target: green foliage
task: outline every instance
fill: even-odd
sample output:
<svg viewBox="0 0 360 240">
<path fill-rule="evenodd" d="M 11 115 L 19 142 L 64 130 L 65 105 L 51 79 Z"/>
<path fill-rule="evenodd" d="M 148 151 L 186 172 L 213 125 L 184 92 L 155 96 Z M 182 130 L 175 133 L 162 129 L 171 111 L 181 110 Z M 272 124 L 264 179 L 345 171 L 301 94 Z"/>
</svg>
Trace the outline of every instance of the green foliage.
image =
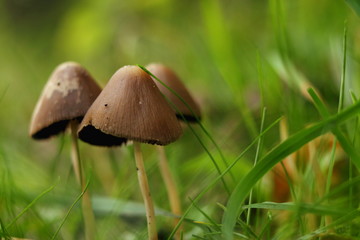
<svg viewBox="0 0 360 240">
<path fill-rule="evenodd" d="M 358 0 L 332 1 L 293 0 L 243 1 L 216 0 L 184 1 L 155 0 L 147 1 L 58 1 L 33 0 L 27 1 L 4 0 L 0 4 L 0 199 L 0 238 L 61 239 L 83 239 L 83 221 L 79 202 L 83 194 L 73 174 L 69 155 L 70 141 L 67 133 L 46 141 L 34 141 L 28 137 L 28 127 L 34 107 L 44 85 L 54 68 L 62 62 L 70 60 L 79 62 L 87 68 L 101 86 L 105 85 L 113 73 L 123 65 L 132 64 L 146 65 L 151 62 L 162 62 L 175 70 L 200 105 L 203 115 L 200 124 L 186 125 L 181 140 L 166 147 L 171 169 L 178 184 L 184 212 L 180 217 L 171 214 L 166 192 L 158 168 L 158 158 L 151 144 L 143 147 L 145 163 L 156 208 L 159 232 L 163 239 L 171 239 L 177 228 L 181 228 L 183 239 L 354 239 L 360 238 L 359 191 L 360 184 L 359 103 L 356 96 L 360 95 L 360 44 L 359 37 L 360 5 Z M 80 154 L 85 163 L 85 169 L 92 177 L 88 185 L 96 217 L 97 239 L 145 239 L 147 234 L 143 206 L 139 190 L 131 148 L 98 148 L 80 142 Z M 176 228 L 171 224 L 175 218 L 180 220 Z"/>
<path fill-rule="evenodd" d="M 266 155 L 261 160 L 237 185 L 229 198 L 223 219 L 223 233 L 226 239 L 232 239 L 232 228 L 235 226 L 236 220 L 240 213 L 241 209 L 241 205 L 244 201 L 252 188 L 260 178 L 264 176 L 277 163 L 290 154 L 294 152 L 307 143 L 337 126 L 360 113 L 360 101 L 353 105 L 353 106 L 338 114 L 330 117 L 306 129 L 304 129 L 290 137 L 272 150 Z"/>
<path fill-rule="evenodd" d="M 345 0 L 349 5 L 355 12 L 359 17 L 360 15 L 360 2 L 357 0 Z"/>
</svg>

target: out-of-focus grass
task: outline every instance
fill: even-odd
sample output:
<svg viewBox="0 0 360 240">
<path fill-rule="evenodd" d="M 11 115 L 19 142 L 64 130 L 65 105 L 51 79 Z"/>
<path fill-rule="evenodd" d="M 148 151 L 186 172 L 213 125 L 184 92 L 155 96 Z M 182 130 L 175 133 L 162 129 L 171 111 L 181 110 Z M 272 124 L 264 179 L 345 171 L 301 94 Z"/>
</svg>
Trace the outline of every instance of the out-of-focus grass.
<svg viewBox="0 0 360 240">
<path fill-rule="evenodd" d="M 1 226 L 5 227 L 44 190 L 57 183 L 54 189 L 37 201 L 7 230 L 2 229 L 0 234 L 37 239 L 51 238 L 70 207 L 81 192 L 72 173 L 69 154 L 69 140 L 67 135 L 41 142 L 32 141 L 27 134 L 32 111 L 42 88 L 55 66 L 64 61 L 73 60 L 83 64 L 103 87 L 118 67 L 129 64 L 145 65 L 151 62 L 161 62 L 173 68 L 183 80 L 201 106 L 204 114 L 202 123 L 219 145 L 229 164 L 258 136 L 261 122 L 261 110 L 266 106 L 267 112 L 264 126 L 268 126 L 281 116 L 285 116 L 289 126 L 289 135 L 303 131 L 309 125 L 322 119 L 306 92 L 309 86 L 316 88 L 330 115 L 337 112 L 343 55 L 342 42 L 344 20 L 348 21 L 347 62 L 344 95 L 344 108 L 351 106 L 352 100 L 348 90 L 359 96 L 360 33 L 357 1 L 263 0 L 231 1 L 227 0 L 175 1 L 164 0 L 136 1 L 58 1 L 33 0 L 25 1 L 3 0 L 0 4 L 0 208 Z M 327 214 L 316 200 L 326 198 L 330 208 L 352 210 L 358 207 L 358 171 L 349 172 L 348 161 L 350 156 L 337 149 L 331 189 L 327 196 L 322 194 L 325 187 L 316 183 L 319 178 L 308 161 L 297 162 L 300 179 L 292 183 L 298 199 L 293 205 L 261 204 L 261 201 L 274 201 L 272 194 L 275 186 L 270 176 L 264 176 L 254 192 L 250 224 L 246 225 L 244 215 L 238 216 L 233 238 L 277 237 L 281 239 L 300 237 L 307 238 L 333 229 L 339 235 L 358 237 L 356 212 L 343 211 L 351 215 L 347 219 L 332 217 L 336 225 L 320 226 L 319 218 Z M 93 147 L 81 142 L 80 148 L 87 170 L 92 176 L 89 188 L 95 197 L 94 209 L 97 216 L 98 239 L 140 239 L 146 237 L 145 220 L 138 212 L 118 211 L 119 201 L 104 208 L 104 202 L 95 199 L 117 199 L 131 208 L 133 203 L 141 202 L 132 154 L 127 147 L 110 149 Z M 184 209 L 188 208 L 194 199 L 219 176 L 205 151 L 188 128 L 181 139 L 167 147 L 167 153 L 181 193 Z M 184 239 L 189 239 L 192 235 L 209 239 L 223 239 L 220 224 L 225 210 L 220 206 L 227 206 L 228 196 L 222 184 L 216 183 L 198 200 L 188 213 L 185 225 Z M 157 168 L 157 160 L 152 146 L 144 146 L 147 168 L 156 206 L 163 211 L 159 218 L 159 229 L 167 238 L 172 230 L 167 212 L 169 208 L 164 187 Z M 231 192 L 252 168 L 257 148 L 253 146 L 232 168 L 235 182 L 225 173 L 224 178 Z M 75 205 L 59 233 L 59 239 L 79 239 L 82 235 L 82 222 L 79 205 Z M 353 120 L 347 120 L 345 131 L 341 125 L 338 130 L 356 154 L 350 154 L 354 160 L 359 148 L 357 137 L 358 131 Z M 275 126 L 264 137 L 260 160 L 280 142 L 279 131 Z M 214 146 L 198 126 L 193 126 L 223 172 L 226 168 Z M 324 155 L 325 145 L 318 148 L 317 160 L 322 174 L 326 173 L 328 157 Z M 304 223 L 302 229 L 293 229 L 299 221 Z M 343 183 L 343 190 L 334 191 L 336 185 Z M 347 209 L 349 201 L 353 209 Z M 309 217 L 308 211 L 316 215 Z"/>
</svg>

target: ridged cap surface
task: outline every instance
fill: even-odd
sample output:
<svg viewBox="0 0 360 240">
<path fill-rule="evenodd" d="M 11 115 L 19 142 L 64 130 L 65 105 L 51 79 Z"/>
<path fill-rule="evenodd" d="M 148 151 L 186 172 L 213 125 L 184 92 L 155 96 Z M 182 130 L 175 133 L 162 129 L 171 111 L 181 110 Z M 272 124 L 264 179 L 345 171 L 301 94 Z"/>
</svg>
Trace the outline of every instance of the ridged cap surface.
<svg viewBox="0 0 360 240">
<path fill-rule="evenodd" d="M 153 81 L 149 75 L 137 66 L 124 66 L 117 71 L 111 78 L 99 96 L 89 109 L 80 126 L 78 134 L 80 139 L 91 144 L 107 146 L 120 145 L 126 141 L 127 139 L 145 143 L 164 145 L 171 143 L 180 137 L 181 133 L 181 128 L 174 112 L 163 97 Z"/>
<path fill-rule="evenodd" d="M 100 93 L 101 89 L 90 75 L 80 64 L 73 62 L 65 62 L 57 67 L 53 72 L 44 88 L 33 113 L 29 131 L 30 136 L 35 139 L 45 139 L 57 134 L 65 130 L 70 120 L 75 119 L 81 120 L 84 115 L 93 102 Z"/>
</svg>

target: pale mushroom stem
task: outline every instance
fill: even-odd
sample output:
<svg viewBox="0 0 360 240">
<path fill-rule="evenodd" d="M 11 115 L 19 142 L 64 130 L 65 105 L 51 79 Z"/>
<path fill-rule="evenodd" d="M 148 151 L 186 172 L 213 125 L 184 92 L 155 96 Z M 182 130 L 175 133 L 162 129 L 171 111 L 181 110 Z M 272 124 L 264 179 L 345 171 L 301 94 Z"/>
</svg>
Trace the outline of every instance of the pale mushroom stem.
<svg viewBox="0 0 360 240">
<path fill-rule="evenodd" d="M 71 153 L 72 162 L 75 173 L 77 180 L 81 187 L 81 189 L 83 192 L 86 186 L 85 177 L 83 173 L 83 169 L 79 153 L 79 150 L 77 138 L 77 134 L 78 122 L 75 120 L 70 121 L 71 131 L 72 144 Z M 90 196 L 87 190 L 82 197 L 82 211 L 84 219 L 85 237 L 86 240 L 91 240 L 95 239 L 96 232 L 95 227 L 95 218 L 92 209 L 91 201 Z"/>
<path fill-rule="evenodd" d="M 145 206 L 146 212 L 147 221 L 148 233 L 148 239 L 151 240 L 157 240 L 158 238 L 156 226 L 156 223 L 154 207 L 151 196 L 150 190 L 146 173 L 143 161 L 143 159 L 141 151 L 140 143 L 136 142 L 134 142 L 134 152 L 138 178 L 139 183 Z"/>
<path fill-rule="evenodd" d="M 180 200 L 178 191 L 177 186 L 173 177 L 171 173 L 164 147 L 162 146 L 157 146 L 157 150 L 159 155 L 159 166 L 161 174 L 165 184 L 172 213 L 177 216 L 180 216 L 182 213 Z M 177 231 L 175 235 L 175 240 L 180 240 L 181 236 L 181 231 L 182 227 L 180 227 Z M 179 220 L 180 219 L 176 218 L 173 223 L 175 227 L 179 221 Z"/>
</svg>

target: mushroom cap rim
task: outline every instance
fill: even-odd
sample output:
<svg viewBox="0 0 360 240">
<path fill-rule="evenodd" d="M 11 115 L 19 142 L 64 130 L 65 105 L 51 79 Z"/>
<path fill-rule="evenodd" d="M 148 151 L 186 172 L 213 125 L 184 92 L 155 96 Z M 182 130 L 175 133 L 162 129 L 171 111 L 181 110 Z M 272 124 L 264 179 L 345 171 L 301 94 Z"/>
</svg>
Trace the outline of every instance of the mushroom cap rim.
<svg viewBox="0 0 360 240">
<path fill-rule="evenodd" d="M 121 136 L 115 135 L 113 134 L 96 127 L 90 123 L 85 125 L 80 126 L 82 127 L 78 130 L 78 137 L 83 141 L 91 144 L 91 141 L 87 141 L 87 139 L 81 138 L 81 134 L 84 130 L 85 132 L 87 128 L 91 127 L 94 129 L 91 129 L 99 132 L 102 134 L 108 135 L 114 138 L 120 139 L 124 139 L 123 143 L 125 143 L 128 141 L 134 141 L 142 143 L 164 146 L 169 144 L 177 140 L 164 142 L 161 141 L 156 139 L 150 139 L 148 140 L 136 137 L 130 136 Z M 114 144 L 110 146 L 119 146 L 123 144 L 121 143 L 119 144 Z M 109 146 L 107 145 L 99 145 L 102 146 Z M 93 144 L 96 145 L 98 144 Z"/>
</svg>

